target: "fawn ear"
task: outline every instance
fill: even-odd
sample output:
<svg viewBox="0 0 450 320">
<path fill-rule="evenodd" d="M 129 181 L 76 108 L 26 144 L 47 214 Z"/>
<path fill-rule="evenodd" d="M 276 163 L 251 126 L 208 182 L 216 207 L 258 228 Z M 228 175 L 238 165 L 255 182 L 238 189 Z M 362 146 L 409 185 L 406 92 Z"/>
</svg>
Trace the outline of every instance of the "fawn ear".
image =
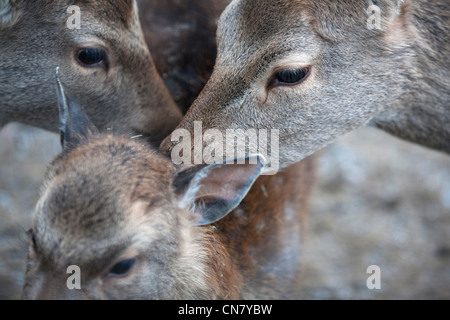
<svg viewBox="0 0 450 320">
<path fill-rule="evenodd" d="M 68 96 L 66 94 L 62 85 L 59 73 L 59 66 L 56 69 L 56 89 L 58 102 L 59 118 L 59 127 L 61 139 L 61 144 L 64 151 L 67 151 L 74 148 L 83 141 L 93 134 L 98 133 L 98 130 L 78 104 Z"/>
<path fill-rule="evenodd" d="M 0 29 L 9 27 L 13 25 L 18 19 L 22 11 L 20 7 L 22 1 L 20 0 L 0 0 Z"/>
<path fill-rule="evenodd" d="M 247 194 L 256 179 L 260 176 L 263 165 L 263 158 L 259 154 L 245 158 L 245 164 L 238 164 L 241 162 L 236 160 L 236 164 L 225 164 L 230 162 L 219 163 L 201 167 L 194 167 L 178 172 L 175 177 L 173 185 L 179 198 L 178 207 L 188 210 L 192 213 L 191 220 L 194 226 L 205 225 L 213 223 L 221 219 L 238 206 Z"/>
</svg>

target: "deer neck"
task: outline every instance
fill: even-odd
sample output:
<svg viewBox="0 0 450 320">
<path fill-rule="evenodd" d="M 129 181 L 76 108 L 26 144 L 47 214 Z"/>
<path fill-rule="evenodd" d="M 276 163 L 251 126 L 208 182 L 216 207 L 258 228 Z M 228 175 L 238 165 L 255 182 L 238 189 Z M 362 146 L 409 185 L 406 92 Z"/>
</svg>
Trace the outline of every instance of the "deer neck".
<svg viewBox="0 0 450 320">
<path fill-rule="evenodd" d="M 414 62 L 405 70 L 406 80 L 401 104 L 382 113 L 372 120 L 372 124 L 388 132 L 406 140 L 449 153 L 450 153 L 450 74 L 449 64 L 450 46 L 448 41 L 442 41 L 442 36 L 450 32 L 448 24 L 450 14 L 444 9 L 447 5 L 443 0 L 436 0 L 433 5 L 422 1 L 414 7 L 412 22 L 417 33 L 414 43 L 410 46 L 409 57 L 404 57 Z M 430 22 L 430 17 L 433 17 L 433 22 Z M 403 54 L 401 49 L 398 54 Z"/>
<path fill-rule="evenodd" d="M 423 145 L 423 146 L 450 153 L 450 108 L 433 100 L 428 103 L 420 104 L 416 102 L 411 103 L 411 105 L 398 109 L 388 111 L 373 119 L 371 124 L 387 132 L 405 140 Z"/>
<path fill-rule="evenodd" d="M 271 176 L 261 176 L 255 183 L 247 196 L 239 206 L 226 217 L 214 225 L 216 229 L 214 235 L 220 238 L 226 247 L 230 248 L 231 261 L 240 268 L 235 272 L 240 274 L 243 280 L 243 284 L 239 299 L 272 299 L 287 298 L 298 288 L 301 265 L 301 246 L 305 232 L 305 220 L 307 216 L 309 194 L 313 185 L 314 175 L 314 158 L 308 158 Z"/>
</svg>

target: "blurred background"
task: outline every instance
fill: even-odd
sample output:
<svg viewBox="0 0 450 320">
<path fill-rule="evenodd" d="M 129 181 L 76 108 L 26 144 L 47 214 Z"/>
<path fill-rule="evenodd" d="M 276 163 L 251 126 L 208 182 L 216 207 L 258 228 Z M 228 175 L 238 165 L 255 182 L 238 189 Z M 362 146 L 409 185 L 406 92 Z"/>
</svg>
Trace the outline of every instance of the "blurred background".
<svg viewBox="0 0 450 320">
<path fill-rule="evenodd" d="M 311 203 L 308 238 L 302 249 L 304 265 L 303 288 L 299 298 L 308 299 L 450 299 L 450 156 L 402 141 L 373 128 L 363 128 L 342 138 L 321 152 L 317 181 Z M 39 195 L 39 188 L 48 164 L 60 150 L 59 136 L 19 124 L 11 124 L 0 130 L 0 299 L 20 299 L 28 241 L 24 233 L 31 227 L 31 214 Z M 366 271 L 369 265 L 378 265 L 381 270 L 381 290 L 369 290 L 365 284 L 369 275 Z"/>
</svg>

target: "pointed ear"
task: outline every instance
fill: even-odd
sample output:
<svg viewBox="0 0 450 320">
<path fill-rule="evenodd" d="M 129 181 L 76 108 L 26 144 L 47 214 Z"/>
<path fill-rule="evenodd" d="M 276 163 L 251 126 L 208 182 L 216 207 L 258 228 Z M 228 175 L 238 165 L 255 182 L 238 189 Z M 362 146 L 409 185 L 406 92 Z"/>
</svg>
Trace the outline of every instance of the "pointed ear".
<svg viewBox="0 0 450 320">
<path fill-rule="evenodd" d="M 214 164 L 204 167 L 194 167 L 180 172 L 176 174 L 173 184 L 176 192 L 179 197 L 179 207 L 190 211 L 192 214 L 191 218 L 193 225 L 205 225 L 213 223 L 221 219 L 238 206 L 245 197 L 253 184 L 261 173 L 263 166 L 263 158 L 259 155 L 254 155 L 246 158 L 245 164 L 226 164 L 226 162 L 219 164 Z"/>
<path fill-rule="evenodd" d="M 6 28 L 11 26 L 16 22 L 22 11 L 20 7 L 21 1 L 19 0 L 0 0 L 0 29 Z"/>
<path fill-rule="evenodd" d="M 61 144 L 64 151 L 66 151 L 75 147 L 81 142 L 87 139 L 90 135 L 98 133 L 98 130 L 81 108 L 76 102 L 66 95 L 59 74 L 59 66 L 56 69 L 56 81 L 59 116 L 59 127 L 61 138 Z"/>
</svg>

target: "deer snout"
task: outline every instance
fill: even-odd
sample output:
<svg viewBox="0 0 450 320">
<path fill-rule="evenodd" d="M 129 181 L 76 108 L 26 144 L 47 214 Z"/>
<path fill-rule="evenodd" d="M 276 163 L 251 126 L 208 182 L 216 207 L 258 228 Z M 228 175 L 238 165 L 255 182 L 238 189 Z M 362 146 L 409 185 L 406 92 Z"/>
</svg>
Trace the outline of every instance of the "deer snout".
<svg viewBox="0 0 450 320">
<path fill-rule="evenodd" d="M 167 106 L 166 110 L 161 110 L 161 115 L 154 115 L 154 119 L 165 119 L 161 121 L 153 119 L 151 123 L 148 121 L 142 125 L 141 129 L 136 130 L 136 134 L 143 133 L 150 138 L 150 143 L 157 147 L 164 139 L 169 136 L 176 126 L 180 123 L 182 116 L 181 112 L 177 107 Z M 159 126 L 155 124 L 159 122 Z"/>
</svg>

